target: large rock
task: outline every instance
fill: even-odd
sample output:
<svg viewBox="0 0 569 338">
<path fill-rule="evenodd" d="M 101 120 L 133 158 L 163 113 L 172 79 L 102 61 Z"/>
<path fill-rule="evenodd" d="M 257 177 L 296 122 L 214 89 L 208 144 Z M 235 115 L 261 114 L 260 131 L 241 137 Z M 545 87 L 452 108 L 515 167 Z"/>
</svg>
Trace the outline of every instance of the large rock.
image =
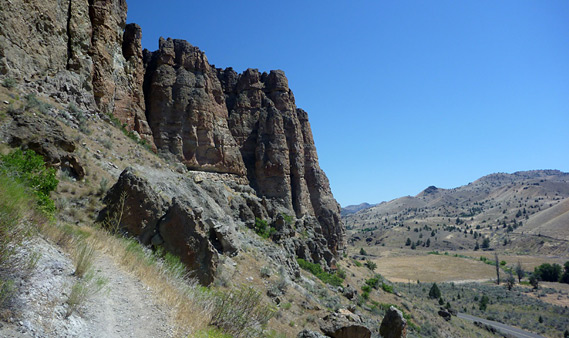
<svg viewBox="0 0 569 338">
<path fill-rule="evenodd" d="M 182 174 L 166 170 L 145 167 L 128 168 L 122 172 L 117 182 L 109 190 L 104 199 L 106 206 L 99 215 L 99 221 L 110 220 L 111 226 L 116 216 L 120 214 L 118 228 L 139 239 L 142 244 L 147 245 L 160 246 L 179 257 L 197 279 L 204 285 L 211 284 L 215 275 L 219 254 L 234 255 L 238 252 L 240 242 L 235 221 L 239 216 L 239 206 L 246 209 L 247 199 L 254 199 L 247 187 L 237 185 L 226 177 L 216 176 L 219 182 L 207 177 L 201 177 L 199 173 Z"/>
<path fill-rule="evenodd" d="M 131 235 L 136 237 L 144 244 L 149 244 L 152 238 L 157 234 L 159 221 L 164 215 L 170 207 L 170 202 L 168 198 L 157 192 L 149 181 L 142 176 L 140 172 L 129 166 L 122 172 L 116 184 L 111 187 L 107 193 L 103 201 L 107 206 L 98 216 L 99 221 L 108 220 L 107 225 L 127 231 Z"/>
<path fill-rule="evenodd" d="M 391 306 L 384 317 L 381 323 L 380 329 L 380 333 L 383 338 L 402 338 L 406 337 L 407 324 L 405 319 L 401 311 L 392 306 Z"/>
<path fill-rule="evenodd" d="M 178 200 L 174 199 L 172 205 L 164 216 L 160 221 L 159 228 L 159 233 L 163 241 L 164 248 L 178 257 L 186 265 L 201 284 L 206 285 L 210 284 L 214 279 L 218 262 L 218 254 L 213 244 L 217 239 L 213 234 L 213 229 L 209 228 L 201 221 L 201 212 L 195 212 L 189 207 Z"/>
<path fill-rule="evenodd" d="M 79 159 L 74 152 L 76 148 L 75 142 L 68 137 L 58 123 L 53 120 L 30 114 L 18 113 L 11 114 L 12 120 L 8 126 L 0 132 L 0 138 L 12 146 L 26 149 L 30 149 L 41 155 L 49 166 L 67 170 L 78 179 L 82 179 L 85 175 L 85 170 Z"/>
<path fill-rule="evenodd" d="M 325 317 L 323 322 L 320 326 L 321 331 L 327 336 L 334 338 L 371 338 L 371 331 L 358 320 L 358 316 L 351 316 L 347 317 L 339 313 L 333 313 Z"/>
</svg>

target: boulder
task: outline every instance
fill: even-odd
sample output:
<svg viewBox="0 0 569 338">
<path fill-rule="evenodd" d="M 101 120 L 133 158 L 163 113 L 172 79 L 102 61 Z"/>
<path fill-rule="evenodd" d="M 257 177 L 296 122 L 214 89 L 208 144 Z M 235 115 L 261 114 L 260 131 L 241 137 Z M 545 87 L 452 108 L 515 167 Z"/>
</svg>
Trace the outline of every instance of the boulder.
<svg viewBox="0 0 569 338">
<path fill-rule="evenodd" d="M 349 285 L 345 286 L 342 293 L 343 295 L 343 296 L 350 300 L 353 300 L 357 295 L 357 290 Z"/>
<path fill-rule="evenodd" d="M 42 156 L 48 165 L 54 167 L 68 171 L 73 176 L 78 179 L 82 179 L 85 175 L 85 170 L 79 159 L 74 153 L 76 146 L 74 141 L 67 136 L 57 122 L 48 118 L 22 113 L 23 114 L 15 113 L 11 115 L 13 119 L 8 128 L 2 131 L 4 137 L 11 146 L 34 150 L 34 151 Z"/>
<path fill-rule="evenodd" d="M 326 316 L 323 320 L 323 322 L 320 326 L 321 331 L 327 336 L 334 338 L 371 338 L 371 330 L 359 322 L 352 321 L 353 318 L 351 316 L 348 318 L 340 313 L 335 313 Z M 357 315 L 351 314 L 355 317 Z"/>
<path fill-rule="evenodd" d="M 401 311 L 392 306 L 391 306 L 384 317 L 381 323 L 380 328 L 380 333 L 383 338 L 397 338 L 406 337 L 406 329 L 407 324 L 405 319 Z"/>
<path fill-rule="evenodd" d="M 208 285 L 213 282 L 218 262 L 218 252 L 212 243 L 209 239 L 210 236 L 208 227 L 202 222 L 199 214 L 195 213 L 191 208 L 175 198 L 174 198 L 171 206 L 160 221 L 159 228 L 159 233 L 163 240 L 163 247 L 168 251 L 179 257 L 182 262 L 189 268 L 192 276 L 197 278 L 202 285 Z"/>
<path fill-rule="evenodd" d="M 306 329 L 298 333 L 297 338 L 325 338 L 327 337 L 318 332 L 307 330 L 309 329 Z"/>
<path fill-rule="evenodd" d="M 121 174 L 118 180 L 109 190 L 103 200 L 106 206 L 99 214 L 98 220 L 103 221 L 109 219 L 113 222 L 118 219 L 119 224 L 110 224 L 110 225 L 121 229 L 138 238 L 141 243 L 148 245 L 156 234 L 159 221 L 170 207 L 168 199 L 164 196 L 156 192 L 154 186 L 144 176 L 142 172 L 131 167 L 127 167 Z M 154 241 L 160 241 L 157 237 Z M 117 214 L 122 216 L 117 218 Z"/>
<path fill-rule="evenodd" d="M 444 318 L 446 321 L 450 321 L 451 319 L 451 313 L 445 309 L 442 309 L 442 308 L 438 311 L 438 315 Z"/>
</svg>

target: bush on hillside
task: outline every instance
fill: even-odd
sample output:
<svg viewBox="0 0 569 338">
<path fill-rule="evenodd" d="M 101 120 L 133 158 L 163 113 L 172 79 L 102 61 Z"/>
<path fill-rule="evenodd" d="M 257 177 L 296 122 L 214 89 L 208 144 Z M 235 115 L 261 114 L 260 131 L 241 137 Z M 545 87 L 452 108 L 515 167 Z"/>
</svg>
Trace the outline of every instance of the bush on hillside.
<svg viewBox="0 0 569 338">
<path fill-rule="evenodd" d="M 41 210 L 47 213 L 53 213 L 55 210 L 55 204 L 50 198 L 50 192 L 54 190 L 57 186 L 58 182 L 54 168 L 47 168 L 42 157 L 31 150 L 23 151 L 19 149 L 11 153 L 0 157 L 0 172 L 27 187 L 34 193 L 37 198 L 37 202 Z"/>
<path fill-rule="evenodd" d="M 297 258 L 297 262 L 301 268 L 310 272 L 325 283 L 335 286 L 341 286 L 343 282 L 343 278 L 337 273 L 329 273 L 323 270 L 321 266 L 316 263 L 312 263 L 300 258 Z"/>
</svg>

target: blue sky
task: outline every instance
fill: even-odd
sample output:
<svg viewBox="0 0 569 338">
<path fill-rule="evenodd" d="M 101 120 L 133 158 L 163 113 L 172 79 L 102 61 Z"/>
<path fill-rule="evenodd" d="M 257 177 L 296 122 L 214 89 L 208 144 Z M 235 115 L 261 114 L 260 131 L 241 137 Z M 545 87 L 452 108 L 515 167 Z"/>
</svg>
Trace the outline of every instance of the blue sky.
<svg viewBox="0 0 569 338">
<path fill-rule="evenodd" d="M 415 195 L 431 184 L 445 189 L 463 185 L 489 173 L 539 169 L 569 170 L 569 0 L 530 1 L 312 1 L 165 1 L 129 0 L 128 22 L 137 22 L 143 28 L 143 47 L 156 50 L 159 36 L 184 39 L 205 51 L 210 62 L 217 67 L 232 67 L 239 72 L 252 67 L 264 71 L 281 69 L 285 71 L 298 106 L 308 112 L 319 156 L 320 164 L 329 177 L 334 195 L 342 206 L 364 202 L 375 203 L 407 195 Z"/>
</svg>

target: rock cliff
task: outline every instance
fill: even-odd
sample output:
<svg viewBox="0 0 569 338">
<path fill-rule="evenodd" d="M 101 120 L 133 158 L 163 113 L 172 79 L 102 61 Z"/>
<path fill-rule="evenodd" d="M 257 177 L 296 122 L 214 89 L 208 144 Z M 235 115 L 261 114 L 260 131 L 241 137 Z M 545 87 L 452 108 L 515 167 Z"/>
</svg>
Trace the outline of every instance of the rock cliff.
<svg viewBox="0 0 569 338">
<path fill-rule="evenodd" d="M 12 0 L 0 3 L 0 77 L 16 79 L 22 89 L 53 97 L 63 105 L 74 104 L 104 117 L 112 113 L 128 130 L 135 131 L 152 144 L 159 153 L 182 163 L 191 171 L 210 172 L 215 178 L 222 174 L 224 182 L 236 182 L 239 198 L 226 196 L 221 191 L 231 184 L 211 185 L 207 193 L 213 196 L 225 196 L 214 202 L 227 217 L 218 215 L 207 217 L 194 214 L 200 203 L 188 203 L 184 198 L 188 194 L 178 193 L 159 199 L 160 192 L 145 185 L 155 186 L 141 173 L 136 180 L 126 174 L 121 177 L 107 198 L 109 205 L 118 204 L 122 190 L 129 195 L 133 214 L 124 219 L 122 226 L 145 243 L 150 243 L 154 235 L 160 234 L 165 247 L 178 254 L 192 267 L 204 247 L 209 253 L 210 266 L 202 277 L 204 283 L 210 282 L 215 261 L 216 240 L 211 235 L 214 228 L 209 221 L 229 224 L 240 223 L 254 228 L 256 218 L 265 220 L 277 230 L 271 239 L 280 243 L 290 257 L 297 256 L 331 267 L 335 265 L 335 258 L 344 245 L 344 230 L 340 217 L 340 208 L 332 195 L 326 175 L 320 168 L 307 113 L 297 107 L 284 72 L 279 70 L 262 73 L 255 69 L 249 69 L 240 74 L 230 68 L 222 69 L 214 68 L 200 49 L 182 40 L 160 39 L 158 51 L 143 51 L 141 44 L 142 29 L 136 24 L 126 24 L 127 6 L 125 0 Z M 195 243 L 197 251 L 180 252 L 180 239 L 188 245 Z M 160 206 L 144 207 L 161 200 Z M 173 231 L 185 235 L 181 237 L 171 236 Z"/>
<path fill-rule="evenodd" d="M 37 1 L 11 0 L 0 3 L 0 75 L 17 79 L 24 87 L 52 97 L 63 104 L 73 103 L 87 109 L 115 115 L 127 129 L 136 131 L 148 141 L 152 142 L 151 132 L 146 122 L 144 102 L 142 89 L 144 70 L 142 62 L 141 33 L 140 27 L 133 25 L 126 25 L 127 6 L 125 0 L 55 0 Z"/>
</svg>

